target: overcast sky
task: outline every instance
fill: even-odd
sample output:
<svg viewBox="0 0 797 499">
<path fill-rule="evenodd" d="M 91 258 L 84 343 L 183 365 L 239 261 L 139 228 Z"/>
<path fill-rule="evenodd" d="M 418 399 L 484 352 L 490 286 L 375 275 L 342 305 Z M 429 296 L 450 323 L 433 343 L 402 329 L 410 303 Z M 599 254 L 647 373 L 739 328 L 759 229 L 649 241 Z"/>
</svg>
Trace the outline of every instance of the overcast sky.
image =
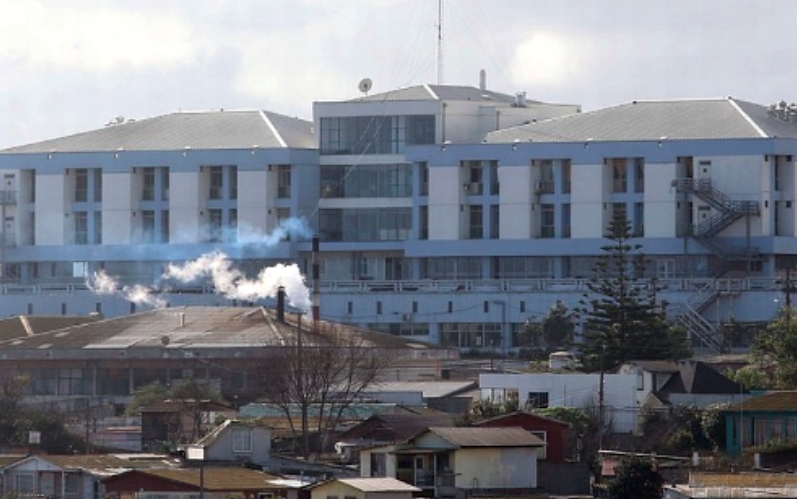
<svg viewBox="0 0 797 499">
<path fill-rule="evenodd" d="M 258 108 L 311 119 L 312 101 L 348 99 L 358 96 L 357 82 L 365 76 L 374 80 L 373 93 L 436 80 L 437 0 L 0 0 L 0 149 L 97 128 L 117 116 L 140 119 L 181 110 L 231 108 Z M 731 96 L 764 104 L 780 100 L 797 101 L 797 40 L 791 23 L 797 18 L 797 0 L 445 0 L 444 83 L 478 85 L 479 69 L 486 69 L 489 89 L 511 93 L 527 90 L 530 99 L 581 104 L 589 110 L 637 99 Z"/>
</svg>

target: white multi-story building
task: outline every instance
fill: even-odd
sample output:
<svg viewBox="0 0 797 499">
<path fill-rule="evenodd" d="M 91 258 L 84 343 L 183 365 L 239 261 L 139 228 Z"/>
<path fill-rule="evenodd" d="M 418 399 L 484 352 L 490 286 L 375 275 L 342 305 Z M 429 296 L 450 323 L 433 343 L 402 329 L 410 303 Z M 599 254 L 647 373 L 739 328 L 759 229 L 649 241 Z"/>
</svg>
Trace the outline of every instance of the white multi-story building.
<svg viewBox="0 0 797 499">
<path fill-rule="evenodd" d="M 270 231 L 282 220 L 302 216 L 321 237 L 321 316 L 464 348 L 510 348 L 528 318 L 542 316 L 556 299 L 574 305 L 581 299 L 612 214 L 620 210 L 627 215 L 650 263 L 646 275 L 657 280 L 649 287 L 669 303 L 672 317 L 687 326 L 698 344 L 717 351 L 726 348 L 716 326 L 732 318 L 741 322 L 768 321 L 790 297 L 786 284 L 777 278 L 797 262 L 796 207 L 797 108 L 785 105 L 767 107 L 730 98 L 636 102 L 582 114 L 578 106 L 547 104 L 473 87 L 423 85 L 348 101 L 315 103 L 315 123 L 259 111 L 177 113 L 0 151 L 3 282 L 0 303 L 4 314 L 128 313 L 132 307 L 120 297 L 91 295 L 83 285 L 86 276 L 99 267 L 125 283 L 157 283 L 166 263 L 192 258 L 219 248 L 248 273 L 280 261 L 297 261 L 309 273 L 311 243 L 296 236 L 266 247 L 249 236 Z M 172 293 L 163 297 L 175 304 L 226 302 L 213 294 Z"/>
</svg>

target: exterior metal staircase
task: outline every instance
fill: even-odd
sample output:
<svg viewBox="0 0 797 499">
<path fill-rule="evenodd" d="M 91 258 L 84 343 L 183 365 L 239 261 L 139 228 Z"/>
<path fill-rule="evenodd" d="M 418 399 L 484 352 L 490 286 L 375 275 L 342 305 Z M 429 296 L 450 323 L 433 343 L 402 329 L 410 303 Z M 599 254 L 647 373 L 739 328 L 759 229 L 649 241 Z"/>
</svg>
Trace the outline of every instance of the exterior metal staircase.
<svg viewBox="0 0 797 499">
<path fill-rule="evenodd" d="M 671 304 L 668 310 L 668 319 L 682 326 L 692 335 L 696 337 L 710 349 L 717 353 L 723 353 L 726 349 L 717 326 L 705 319 L 702 314 L 720 295 L 713 282 L 709 282 L 705 286 L 694 293 L 684 302 Z"/>
<path fill-rule="evenodd" d="M 690 225 L 688 235 L 692 237 L 700 244 L 713 252 L 726 262 L 741 261 L 756 261 L 761 259 L 758 248 L 734 246 L 717 238 L 720 232 L 741 218 L 747 216 L 756 216 L 760 214 L 760 209 L 757 201 L 744 201 L 734 200 L 714 187 L 710 179 L 705 179 L 674 179 L 673 184 L 677 192 L 690 194 L 702 200 L 717 212 L 713 215 L 699 224 Z"/>
<path fill-rule="evenodd" d="M 701 179 L 674 179 L 672 184 L 679 193 L 689 194 L 700 199 L 716 211 L 713 215 L 697 224 L 689 225 L 687 234 L 723 260 L 723 265 L 719 268 L 718 277 L 731 269 L 734 262 L 744 261 L 749 262 L 762 260 L 758 249 L 750 246 L 744 247 L 733 245 L 717 237 L 724 229 L 743 217 L 756 216 L 760 214 L 758 201 L 737 201 L 715 188 L 709 178 Z M 669 319 L 686 328 L 689 333 L 700 340 L 710 349 L 720 354 L 726 349 L 718 327 L 704 318 L 702 314 L 717 298 L 719 293 L 712 283 L 708 284 L 694 293 L 683 303 L 673 303 L 668 312 Z"/>
<path fill-rule="evenodd" d="M 723 342 L 719 334 L 718 328 L 709 322 L 699 313 L 695 310 L 687 303 L 673 303 L 668 309 L 668 319 L 683 327 L 692 335 L 696 337 L 705 344 L 708 348 L 717 353 L 723 353 L 725 349 Z"/>
</svg>

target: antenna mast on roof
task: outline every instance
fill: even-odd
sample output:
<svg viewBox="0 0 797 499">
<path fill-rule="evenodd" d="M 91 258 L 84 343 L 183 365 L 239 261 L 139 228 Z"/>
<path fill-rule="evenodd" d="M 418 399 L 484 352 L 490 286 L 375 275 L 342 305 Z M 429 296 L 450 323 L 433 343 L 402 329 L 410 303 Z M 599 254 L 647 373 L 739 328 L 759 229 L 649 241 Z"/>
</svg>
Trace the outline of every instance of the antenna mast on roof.
<svg viewBox="0 0 797 499">
<path fill-rule="evenodd" d="M 443 6 L 444 0 L 438 0 L 437 45 L 437 84 L 442 86 L 443 80 L 443 15 L 444 11 Z"/>
</svg>

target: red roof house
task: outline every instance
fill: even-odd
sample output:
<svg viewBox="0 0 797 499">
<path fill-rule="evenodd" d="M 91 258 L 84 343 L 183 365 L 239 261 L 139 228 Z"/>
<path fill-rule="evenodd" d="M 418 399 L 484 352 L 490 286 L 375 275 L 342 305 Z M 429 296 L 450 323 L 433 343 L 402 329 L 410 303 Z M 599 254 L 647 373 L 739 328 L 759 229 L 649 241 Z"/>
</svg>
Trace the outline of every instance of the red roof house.
<svg viewBox="0 0 797 499">
<path fill-rule="evenodd" d="M 524 411 L 518 411 L 478 422 L 473 426 L 490 427 L 520 427 L 528 431 L 542 440 L 546 443 L 546 447 L 537 454 L 540 461 L 557 462 L 565 462 L 568 456 L 573 454 L 567 450 L 567 435 L 570 428 L 569 424 Z"/>
</svg>

